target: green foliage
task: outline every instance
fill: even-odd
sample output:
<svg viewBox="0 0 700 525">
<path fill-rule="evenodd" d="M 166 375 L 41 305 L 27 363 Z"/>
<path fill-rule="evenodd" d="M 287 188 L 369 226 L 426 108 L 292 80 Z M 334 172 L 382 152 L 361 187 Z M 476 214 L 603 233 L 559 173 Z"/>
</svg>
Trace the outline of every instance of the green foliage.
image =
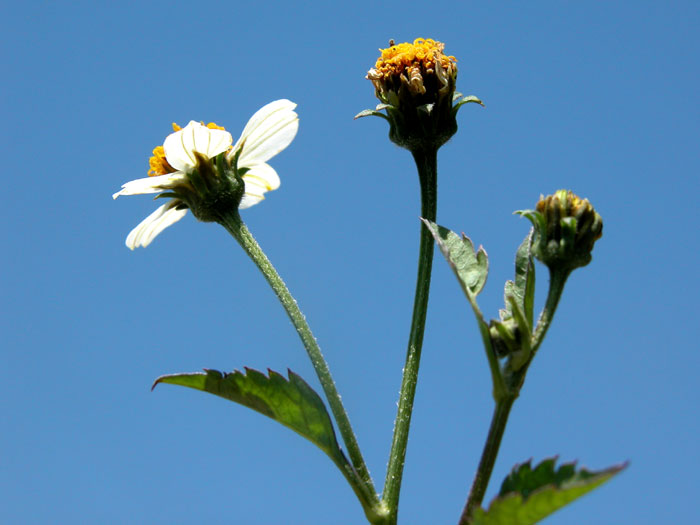
<svg viewBox="0 0 700 525">
<path fill-rule="evenodd" d="M 535 287 L 535 268 L 531 252 L 532 247 L 533 231 L 531 230 L 519 247 L 516 253 L 515 266 L 515 281 L 506 281 L 504 292 L 505 309 L 500 310 L 500 318 L 504 321 L 514 316 L 509 297 L 512 297 L 521 309 L 531 327 L 533 323 L 534 295 Z"/>
<path fill-rule="evenodd" d="M 488 273 L 488 257 L 483 247 L 479 247 L 478 251 L 475 251 L 472 241 L 464 235 L 460 236 L 448 229 L 424 219 L 422 219 L 435 239 L 439 247 L 458 279 L 465 293 L 471 301 L 475 296 L 479 294 L 485 285 Z"/>
<path fill-rule="evenodd" d="M 499 494 L 491 503 L 487 511 L 480 508 L 474 512 L 473 525 L 530 525 L 538 522 L 559 509 L 603 484 L 626 467 L 626 464 L 614 466 L 604 470 L 592 472 L 585 469 L 575 470 L 575 463 L 566 463 L 555 469 L 556 458 L 545 459 L 533 469 L 530 462 L 515 466 L 503 482 Z"/>
<path fill-rule="evenodd" d="M 203 373 L 196 373 L 165 375 L 158 378 L 154 384 L 165 383 L 184 386 L 216 395 L 243 405 L 259 412 L 285 425 L 318 446 L 342 469 L 351 469 L 337 441 L 330 417 L 321 398 L 301 377 L 291 371 L 288 372 L 289 380 L 285 379 L 282 375 L 270 370 L 269 377 L 258 371 L 246 368 L 246 374 L 239 371 L 224 373 L 214 370 L 207 370 Z"/>
</svg>

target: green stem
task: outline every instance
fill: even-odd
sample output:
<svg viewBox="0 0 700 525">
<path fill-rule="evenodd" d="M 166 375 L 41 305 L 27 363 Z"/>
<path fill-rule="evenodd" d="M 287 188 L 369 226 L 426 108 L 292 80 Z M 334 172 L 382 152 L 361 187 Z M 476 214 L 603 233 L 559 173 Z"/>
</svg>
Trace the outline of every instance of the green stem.
<svg viewBox="0 0 700 525">
<path fill-rule="evenodd" d="M 555 269 L 549 268 L 550 280 L 547 300 L 538 320 L 536 327 L 533 333 L 531 345 L 533 356 L 543 341 L 552 320 L 560 299 L 562 295 L 566 281 L 571 272 L 567 270 Z M 530 362 L 533 360 L 531 356 Z"/>
<path fill-rule="evenodd" d="M 240 244 L 260 270 L 285 309 L 306 350 L 322 386 L 353 466 L 360 478 L 361 486 L 357 487 L 357 481 L 346 475 L 362 504 L 371 523 L 383 523 L 383 514 L 381 505 L 346 412 L 332 377 L 328 366 L 304 316 L 287 287 L 246 226 L 241 219 L 239 213 L 236 211 L 221 217 L 219 221 Z"/>
<path fill-rule="evenodd" d="M 420 223 L 420 242 L 417 279 L 412 321 L 411 325 L 406 359 L 403 375 L 391 449 L 382 499 L 389 511 L 389 523 L 396 523 L 398 512 L 398 505 L 414 398 L 415 396 L 428 303 L 434 244 L 433 238 L 426 226 Z M 421 213 L 423 218 L 434 222 L 436 218 L 437 200 L 437 149 L 412 151 L 418 170 L 421 189 Z"/>
<path fill-rule="evenodd" d="M 494 411 L 487 439 L 468 498 L 458 525 L 470 525 L 473 512 L 480 505 L 483 500 L 499 450 L 501 442 L 506 426 L 510 411 L 517 396 L 510 396 L 497 402 Z"/>
<path fill-rule="evenodd" d="M 511 408 L 518 396 L 524 382 L 525 376 L 537 350 L 541 344 L 551 323 L 563 291 L 565 283 L 570 273 L 570 271 L 550 268 L 550 280 L 548 293 L 545 305 L 539 317 L 538 322 L 531 339 L 531 355 L 529 361 L 519 370 L 513 374 L 507 385 L 508 390 L 505 397 L 497 400 L 489 431 L 480 462 L 466 503 L 458 525 L 469 525 L 473 517 L 473 512 L 482 503 L 499 450 Z"/>
</svg>

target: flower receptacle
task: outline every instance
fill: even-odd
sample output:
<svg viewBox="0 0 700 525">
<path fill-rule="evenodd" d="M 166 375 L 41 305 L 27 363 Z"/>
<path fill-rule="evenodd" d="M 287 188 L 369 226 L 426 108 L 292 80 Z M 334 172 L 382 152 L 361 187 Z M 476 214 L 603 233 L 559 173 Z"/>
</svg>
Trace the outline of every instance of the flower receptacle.
<svg viewBox="0 0 700 525">
<path fill-rule="evenodd" d="M 205 222 L 218 222 L 223 215 L 238 209 L 245 191 L 245 183 L 238 174 L 236 168 L 226 158 L 226 154 L 221 154 L 211 159 L 195 151 L 196 166 L 187 174 L 188 184 L 182 185 L 172 191 L 173 195 L 183 201 L 198 220 Z"/>
</svg>

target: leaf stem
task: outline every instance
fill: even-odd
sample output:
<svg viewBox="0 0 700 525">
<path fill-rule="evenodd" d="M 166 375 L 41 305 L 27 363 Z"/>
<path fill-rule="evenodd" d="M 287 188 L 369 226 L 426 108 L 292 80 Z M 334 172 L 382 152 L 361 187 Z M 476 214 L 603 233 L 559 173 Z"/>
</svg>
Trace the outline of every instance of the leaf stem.
<svg viewBox="0 0 700 525">
<path fill-rule="evenodd" d="M 351 426 L 349 419 L 320 348 L 302 312 L 285 284 L 240 217 L 237 209 L 230 213 L 220 217 L 220 222 L 239 243 L 260 270 L 285 309 L 305 348 L 322 386 L 353 466 L 359 478 L 353 487 L 364 508 L 366 514 L 371 523 L 384 523 L 385 514 Z M 353 480 L 346 476 L 352 485 Z"/>
<path fill-rule="evenodd" d="M 409 432 L 414 399 L 415 395 L 427 312 L 434 245 L 434 240 L 426 225 L 420 222 L 420 243 L 418 263 L 418 271 L 414 304 L 406 358 L 403 374 L 393 437 L 382 500 L 387 506 L 389 513 L 389 523 L 396 523 L 398 512 L 398 505 Z M 423 218 L 434 222 L 436 217 L 437 203 L 437 147 L 428 149 L 411 151 L 418 169 L 421 191 L 421 214 Z"/>
<path fill-rule="evenodd" d="M 523 367 L 512 374 L 506 384 L 507 389 L 504 396 L 496 399 L 496 404 L 487 438 L 472 486 L 458 525 L 468 525 L 472 522 L 473 514 L 476 508 L 480 506 L 485 495 L 511 409 L 523 385 L 527 371 L 534 357 L 537 350 L 543 341 L 552 320 L 560 299 L 570 271 L 550 268 L 550 278 L 548 294 L 545 304 L 531 338 L 531 347 L 532 351 L 528 361 Z"/>
</svg>

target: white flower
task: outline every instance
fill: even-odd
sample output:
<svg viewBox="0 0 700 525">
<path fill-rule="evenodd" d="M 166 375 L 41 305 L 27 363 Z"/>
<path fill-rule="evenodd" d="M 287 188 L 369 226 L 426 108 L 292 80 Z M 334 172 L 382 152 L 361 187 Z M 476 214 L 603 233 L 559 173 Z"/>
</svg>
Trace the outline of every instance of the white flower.
<svg viewBox="0 0 700 525">
<path fill-rule="evenodd" d="M 192 121 L 185 128 L 179 129 L 166 138 L 162 147 L 155 148 L 151 164 L 152 171 L 155 175 L 125 183 L 120 191 L 114 194 L 113 198 L 124 195 L 151 194 L 169 190 L 188 183 L 188 175 L 196 165 L 195 152 L 211 159 L 226 151 L 229 160 L 239 153 L 237 165 L 239 170 L 246 169 L 242 177 L 245 183 L 245 192 L 239 206 L 241 209 L 250 207 L 264 199 L 264 193 L 279 188 L 280 181 L 276 171 L 265 162 L 286 148 L 296 135 L 298 128 L 298 117 L 294 110 L 296 104 L 284 99 L 272 102 L 261 108 L 250 119 L 233 147 L 231 134 L 212 123 L 208 126 Z M 128 234 L 125 244 L 132 250 L 139 246 L 147 247 L 159 233 L 186 215 L 188 207 L 179 198 L 172 198 L 145 219 Z"/>
</svg>

